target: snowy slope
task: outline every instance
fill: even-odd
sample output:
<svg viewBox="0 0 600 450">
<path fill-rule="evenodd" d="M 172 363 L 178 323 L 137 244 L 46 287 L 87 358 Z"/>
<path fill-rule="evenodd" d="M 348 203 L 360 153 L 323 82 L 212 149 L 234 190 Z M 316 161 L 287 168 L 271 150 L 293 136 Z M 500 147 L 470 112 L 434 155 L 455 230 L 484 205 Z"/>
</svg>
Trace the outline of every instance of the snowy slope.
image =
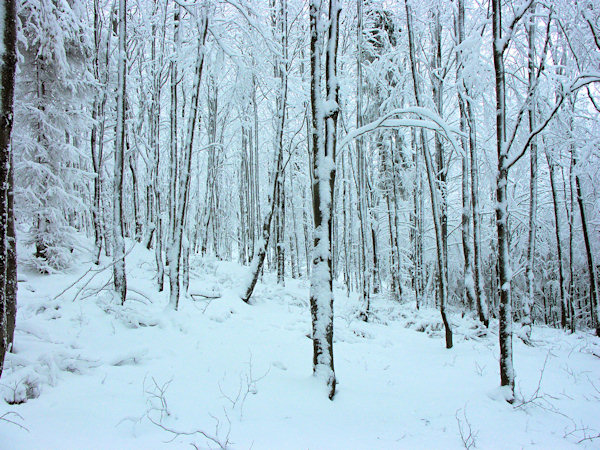
<svg viewBox="0 0 600 450">
<path fill-rule="evenodd" d="M 307 449 L 369 449 L 462 448 L 475 445 L 479 448 L 592 448 L 600 446 L 600 430 L 600 340 L 584 332 L 571 335 L 541 326 L 534 329 L 534 348 L 515 340 L 518 405 L 506 404 L 498 387 L 497 338 L 493 328 L 486 334 L 472 319 L 450 316 L 455 330 L 455 348 L 445 350 L 437 311 L 415 311 L 412 304 L 399 305 L 381 297 L 374 300 L 375 320 L 366 324 L 355 318 L 356 299 L 338 291 L 335 307 L 335 362 L 339 388 L 333 403 L 328 400 L 323 387 L 311 377 L 312 346 L 307 281 L 286 280 L 286 287 L 277 286 L 270 273 L 258 284 L 251 306 L 236 297 L 245 269 L 233 263 L 194 259 L 190 291 L 220 298 L 182 299 L 180 312 L 165 312 L 167 293 L 157 293 L 153 281 L 153 254 L 138 246 L 127 257 L 129 299 L 124 308 L 114 302 L 108 283 L 111 271 L 90 272 L 58 298 L 54 298 L 92 267 L 84 254 L 72 272 L 52 275 L 37 275 L 20 266 L 19 309 L 14 354 L 9 354 L 0 387 L 6 402 L 0 404 L 0 415 L 13 422 L 0 421 L 0 449 L 110 449 L 197 448 Z"/>
</svg>

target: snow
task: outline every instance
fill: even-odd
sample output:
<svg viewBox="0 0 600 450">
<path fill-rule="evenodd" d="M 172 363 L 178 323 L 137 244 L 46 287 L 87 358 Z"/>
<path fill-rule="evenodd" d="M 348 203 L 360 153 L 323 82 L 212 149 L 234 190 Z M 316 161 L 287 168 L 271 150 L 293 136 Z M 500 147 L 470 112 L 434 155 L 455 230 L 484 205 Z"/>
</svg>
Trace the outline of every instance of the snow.
<svg viewBox="0 0 600 450">
<path fill-rule="evenodd" d="M 275 275 L 267 272 L 257 285 L 251 306 L 242 302 L 236 292 L 247 268 L 209 258 L 191 257 L 190 292 L 220 292 L 220 299 L 181 298 L 179 311 L 165 311 L 169 291 L 158 294 L 154 287 L 154 253 L 138 245 L 127 255 L 128 285 L 132 288 L 123 307 L 109 289 L 99 290 L 110 279 L 110 268 L 100 274 L 72 301 L 86 277 L 59 297 L 55 297 L 90 268 L 91 254 L 77 253 L 78 262 L 71 271 L 44 276 L 23 270 L 19 275 L 19 309 L 14 353 L 8 354 L 0 388 L 3 397 L 16 404 L 0 404 L 0 415 L 19 425 L 0 420 L 0 449 L 189 448 L 192 442 L 200 448 L 219 448 L 199 431 L 232 448 L 272 449 L 277 448 L 380 449 L 403 448 L 464 448 L 460 430 L 466 439 L 470 429 L 477 448 L 572 448 L 580 440 L 600 433 L 600 340 L 585 331 L 569 335 L 558 330 L 535 326 L 533 347 L 514 340 L 517 400 L 512 406 L 505 401 L 507 393 L 499 388 L 497 321 L 487 331 L 471 318 L 448 312 L 455 332 L 455 347 L 449 351 L 443 347 L 443 328 L 437 310 L 414 310 L 414 303 L 399 304 L 383 297 L 372 297 L 372 319 L 368 324 L 356 318 L 361 305 L 357 296 L 346 297 L 343 286 L 336 287 L 334 347 L 338 388 L 334 401 L 329 401 L 321 383 L 312 376 L 312 347 L 308 280 L 286 280 L 285 288 L 277 285 Z M 597 448 L 600 439 L 581 441 L 579 448 Z"/>
</svg>

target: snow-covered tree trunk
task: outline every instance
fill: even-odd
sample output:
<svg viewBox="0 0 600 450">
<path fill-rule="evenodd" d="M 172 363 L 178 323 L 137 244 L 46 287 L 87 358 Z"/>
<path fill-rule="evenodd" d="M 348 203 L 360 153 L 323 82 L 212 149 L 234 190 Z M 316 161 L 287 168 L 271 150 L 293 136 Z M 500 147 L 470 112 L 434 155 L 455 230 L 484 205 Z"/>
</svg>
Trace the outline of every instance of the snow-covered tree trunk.
<svg viewBox="0 0 600 450">
<path fill-rule="evenodd" d="M 421 131 L 421 142 L 429 186 L 433 220 L 436 239 L 436 248 L 438 277 L 438 305 L 440 310 L 440 314 L 445 328 L 445 338 L 446 348 L 452 348 L 453 344 L 452 333 L 451 327 L 447 319 L 445 308 L 447 303 L 448 293 L 448 278 L 447 265 L 445 259 L 445 247 L 439 196 L 438 189 L 436 185 L 437 178 L 431 155 L 423 131 Z M 409 52 L 415 98 L 418 107 L 422 106 L 422 100 L 417 71 L 414 36 L 412 26 L 413 16 L 412 7 L 406 2 L 407 27 L 409 43 Z"/>
<path fill-rule="evenodd" d="M 335 157 L 337 130 L 339 86 L 337 76 L 337 62 L 339 18 L 341 10 L 338 0 L 330 0 L 328 32 L 325 42 L 325 100 L 321 90 L 322 66 L 321 62 L 322 46 L 319 35 L 322 26 L 320 9 L 315 0 L 311 0 L 309 5 L 310 25 L 310 53 L 311 63 L 312 157 L 314 242 L 313 247 L 310 298 L 312 325 L 313 353 L 313 373 L 326 383 L 329 398 L 334 399 L 336 383 L 333 354 L 333 320 L 332 257 L 331 253 L 333 200 L 333 194 L 335 183 Z"/>
<path fill-rule="evenodd" d="M 598 286 L 597 282 L 596 269 L 589 228 L 584 201 L 582 194 L 580 175 L 575 170 L 575 193 L 580 215 L 586 254 L 586 258 L 588 266 L 589 280 L 589 302 L 591 325 L 596 330 L 596 335 L 600 337 L 600 328 L 598 306 Z M 577 160 L 574 156 L 575 166 Z M 572 152 L 576 151 L 573 147 Z"/>
<path fill-rule="evenodd" d="M 523 301 L 522 322 L 524 337 L 528 342 L 531 338 L 532 326 L 533 321 L 532 314 L 532 310 L 534 303 L 534 295 L 535 281 L 534 270 L 536 227 L 537 201 L 537 142 L 535 136 L 531 142 L 529 150 L 530 152 L 530 184 L 529 195 L 530 199 L 529 210 L 529 222 L 526 273 L 527 291 Z M 535 23 L 535 7 L 533 7 L 528 26 L 528 88 L 531 93 L 535 88 L 535 34 L 536 30 Z M 528 111 L 529 132 L 535 131 L 536 123 L 535 99 L 532 99 L 529 106 Z"/>
<path fill-rule="evenodd" d="M 154 219 L 154 224 L 153 222 L 155 246 L 154 250 L 157 269 L 156 281 L 159 293 L 164 289 L 163 237 L 162 200 L 162 190 L 160 184 L 160 113 L 161 81 L 161 73 L 162 61 L 164 52 L 158 53 L 157 44 L 161 41 L 161 37 L 158 33 L 158 27 L 153 22 L 152 29 L 151 56 L 152 62 L 152 83 L 151 106 L 149 109 L 149 138 L 152 152 L 153 164 L 151 175 L 152 191 L 154 203 L 154 209 L 153 213 Z M 155 8 L 158 4 L 158 0 L 155 0 Z M 163 29 L 163 43 L 164 41 L 164 27 Z M 164 44 L 160 46 L 164 51 Z"/>
<path fill-rule="evenodd" d="M 286 113 L 288 89 L 288 45 L 287 4 L 286 0 L 279 0 L 275 13 L 274 24 L 274 32 L 280 45 L 281 50 L 281 54 L 275 56 L 275 77 L 278 79 L 279 87 L 276 99 L 275 132 L 275 154 L 278 155 L 282 152 L 283 146 L 283 138 L 285 126 Z M 277 199 L 275 233 L 275 252 L 277 272 L 277 282 L 284 285 L 285 265 L 285 207 L 286 203 L 285 186 L 285 174 L 280 174 L 277 178 Z"/>
<path fill-rule="evenodd" d="M 509 255 L 508 206 L 508 196 L 509 152 L 510 146 L 506 138 L 506 104 L 504 54 L 510 41 L 515 25 L 531 5 L 534 0 L 529 0 L 520 5 L 504 37 L 502 27 L 502 5 L 501 0 L 492 0 L 492 24 L 493 34 L 492 51 L 495 74 L 496 114 L 496 128 L 497 168 L 495 192 L 496 196 L 495 212 L 497 235 L 497 256 L 499 303 L 498 317 L 499 321 L 500 370 L 501 386 L 509 388 L 506 397 L 509 402 L 514 401 L 514 392 L 515 378 L 513 364 L 511 287 L 512 273 Z"/>
<path fill-rule="evenodd" d="M 368 215 L 368 199 L 366 165 L 366 155 L 365 157 L 366 146 L 361 136 L 356 141 L 357 171 L 357 192 L 358 214 L 360 226 L 360 239 L 359 278 L 361 286 L 362 307 L 361 316 L 363 320 L 367 321 L 370 313 L 370 269 L 368 243 L 369 232 L 368 229 L 369 222 Z M 356 125 L 358 129 L 363 125 L 363 87 L 362 56 L 363 50 L 362 46 L 363 30 L 363 0 L 357 0 L 357 78 L 356 89 L 357 93 L 356 108 Z"/>
<path fill-rule="evenodd" d="M 471 197 L 473 232 L 473 278 L 477 311 L 480 321 L 487 327 L 489 323 L 489 317 L 488 304 L 485 293 L 481 262 L 481 219 L 479 205 L 479 175 L 478 160 L 476 140 L 476 125 L 473 113 L 470 99 L 468 99 L 465 106 L 469 125 L 469 155 L 471 175 Z"/>
<path fill-rule="evenodd" d="M 0 377 L 2 373 L 5 355 L 10 349 L 13 338 L 16 315 L 16 297 L 17 291 L 16 268 L 16 239 L 14 225 L 14 212 L 12 203 L 13 191 L 13 168 L 11 138 L 14 117 L 13 110 L 17 54 L 16 50 L 17 36 L 16 0 L 5 0 L 0 6 Z"/>
<path fill-rule="evenodd" d="M 413 160 L 415 171 L 415 179 L 413 185 L 413 207 L 411 215 L 411 226 L 410 230 L 412 269 L 412 285 L 415 295 L 416 308 L 419 309 L 422 300 L 423 290 L 423 251 L 422 253 L 423 221 L 422 212 L 423 208 L 422 185 L 420 152 L 418 151 L 417 144 L 418 137 L 415 129 L 411 129 L 411 134 L 412 138 L 411 141 Z"/>
<path fill-rule="evenodd" d="M 192 154 L 198 109 L 198 104 L 204 57 L 204 46 L 206 38 L 208 22 L 206 9 L 203 7 L 199 24 L 199 35 L 194 79 L 190 104 L 190 111 L 188 117 L 186 136 L 183 145 L 183 155 L 178 180 L 171 180 L 179 182 L 178 195 L 176 205 L 176 214 L 174 218 L 175 227 L 173 236 L 169 246 L 169 267 L 170 289 L 169 307 L 175 310 L 179 307 L 180 286 L 182 242 L 186 215 Z"/>
<path fill-rule="evenodd" d="M 271 225 L 273 216 L 277 205 L 278 185 L 278 180 L 282 173 L 283 169 L 283 154 L 282 147 L 277 159 L 275 177 L 273 181 L 273 191 L 269 209 L 263 220 L 261 232 L 254 249 L 253 256 L 250 266 L 250 270 L 249 277 L 243 289 L 241 297 L 244 302 L 248 303 L 255 287 L 264 264 L 271 232 Z"/>
<path fill-rule="evenodd" d="M 167 256 L 166 261 L 169 266 L 171 262 L 170 257 L 173 250 L 170 246 L 174 243 L 174 236 L 176 232 L 177 224 L 177 213 L 178 177 L 179 173 L 178 160 L 178 106 L 177 88 L 179 81 L 178 67 L 177 62 L 180 45 L 180 24 L 181 6 L 177 5 L 174 11 L 173 26 L 173 38 L 174 46 L 172 58 L 170 64 L 170 100 L 171 104 L 170 117 L 170 146 L 169 175 L 169 185 L 168 208 L 169 219 L 168 236 L 169 247 L 166 254 Z"/>
<path fill-rule="evenodd" d="M 272 195 L 270 199 L 269 209 L 262 222 L 262 228 L 254 247 L 249 276 L 241 296 L 242 300 L 248 303 L 263 267 L 271 234 L 271 225 L 274 215 L 277 215 L 275 229 L 277 278 L 279 283 L 283 283 L 284 253 L 283 244 L 283 223 L 279 222 L 285 220 L 281 208 L 285 203 L 285 199 L 280 198 L 284 195 L 283 135 L 285 125 L 288 88 L 288 80 L 287 41 L 288 37 L 287 22 L 287 8 L 285 0 L 281 0 L 275 13 L 274 24 L 274 31 L 281 46 L 281 55 L 275 55 L 275 75 L 279 81 L 279 87 L 276 100 L 275 147 L 275 162 Z"/>
<path fill-rule="evenodd" d="M 118 45 L 118 74 L 117 97 L 117 112 L 115 136 L 115 156 L 113 190 L 113 255 L 114 259 L 113 270 L 113 276 L 114 286 L 122 304 L 125 302 L 127 290 L 125 267 L 125 244 L 123 236 L 123 183 L 125 136 L 126 77 L 126 0 L 119 0 Z"/>
<path fill-rule="evenodd" d="M 461 138 L 463 153 L 461 156 L 462 172 L 461 186 L 462 188 L 462 212 L 461 217 L 464 266 L 464 272 L 463 276 L 464 284 L 464 294 L 466 298 L 466 302 L 469 308 L 476 307 L 479 314 L 480 306 L 477 302 L 473 273 L 473 245 L 471 229 L 472 217 L 471 196 L 469 179 L 469 134 L 467 134 L 468 123 L 466 102 L 468 101 L 468 90 L 462 77 L 465 69 L 464 64 L 465 59 L 462 51 L 458 51 L 457 56 L 457 83 L 458 101 L 460 116 L 460 130 L 467 135 Z M 457 23 L 457 31 L 458 45 L 460 46 L 465 41 L 464 20 L 464 0 L 458 0 Z"/>
<path fill-rule="evenodd" d="M 134 233 L 135 240 L 140 243 L 142 239 L 142 223 L 140 218 L 139 207 L 138 183 L 137 166 L 137 156 L 134 152 L 129 152 L 128 163 L 131 174 L 132 188 L 132 198 L 134 217 L 135 228 Z M 129 145 L 127 145 L 128 149 L 129 151 Z"/>
<path fill-rule="evenodd" d="M 549 169 L 549 179 L 551 188 L 553 204 L 553 209 L 555 225 L 555 233 L 559 275 L 559 291 L 561 310 L 561 316 L 560 320 L 562 329 L 566 329 L 568 325 L 572 327 L 571 331 L 574 331 L 572 325 L 572 307 L 568 303 L 565 294 L 565 281 L 563 261 L 563 250 L 561 240 L 561 224 L 559 206 L 560 208 L 556 183 L 556 164 L 552 159 L 546 143 L 545 148 L 545 154 Z"/>
<path fill-rule="evenodd" d="M 106 239 L 104 231 L 104 223 L 101 200 L 102 196 L 102 176 L 103 160 L 104 134 L 106 118 L 105 115 L 105 108 L 107 100 L 108 64 L 110 40 L 112 33 L 107 33 L 107 47 L 105 51 L 105 64 L 104 75 L 101 79 L 100 72 L 101 38 L 101 32 L 100 9 L 99 0 L 94 0 L 94 76 L 97 82 L 101 83 L 101 89 L 94 99 L 92 107 L 92 127 L 90 135 L 90 141 L 92 164 L 95 176 L 94 177 L 92 215 L 95 243 L 97 251 L 95 260 L 95 264 L 99 264 L 103 243 Z"/>
<path fill-rule="evenodd" d="M 447 286 L 448 260 L 447 202 L 448 190 L 446 180 L 446 175 L 447 171 L 445 159 L 444 143 L 440 134 L 436 132 L 435 139 L 436 161 L 435 170 L 439 195 L 439 210 L 441 239 L 444 265 L 443 272 L 446 273 L 446 284 Z M 444 104 L 443 93 L 443 88 L 444 74 L 445 70 L 442 66 L 442 28 L 440 17 L 439 5 L 433 8 L 432 29 L 432 43 L 433 49 L 431 73 L 432 83 L 432 95 L 435 108 L 439 116 L 443 118 L 443 108 Z"/>
</svg>

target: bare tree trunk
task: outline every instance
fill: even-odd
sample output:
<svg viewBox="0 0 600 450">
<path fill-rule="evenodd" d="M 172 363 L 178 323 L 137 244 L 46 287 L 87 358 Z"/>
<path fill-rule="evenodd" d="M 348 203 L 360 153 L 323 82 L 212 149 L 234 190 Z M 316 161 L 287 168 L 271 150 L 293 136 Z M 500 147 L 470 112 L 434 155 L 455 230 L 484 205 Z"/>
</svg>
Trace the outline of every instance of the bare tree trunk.
<svg viewBox="0 0 600 450">
<path fill-rule="evenodd" d="M 3 371 L 5 355 L 11 349 L 14 333 L 17 303 L 17 283 L 16 238 L 14 226 L 13 187 L 13 157 L 11 141 L 14 114 L 13 114 L 15 79 L 17 56 L 16 46 L 17 40 L 17 6 L 15 0 L 6 0 L 0 11 L 0 161 L 0 377 Z"/>
<path fill-rule="evenodd" d="M 116 129 L 114 178 L 113 187 L 113 241 L 114 249 L 113 253 L 114 261 L 113 270 L 114 286 L 122 304 L 125 302 L 127 290 L 125 267 L 125 244 L 123 236 L 123 216 L 122 212 L 123 202 L 123 179 L 125 135 L 126 77 L 126 0 L 119 0 L 119 6 L 118 73 Z"/>
</svg>

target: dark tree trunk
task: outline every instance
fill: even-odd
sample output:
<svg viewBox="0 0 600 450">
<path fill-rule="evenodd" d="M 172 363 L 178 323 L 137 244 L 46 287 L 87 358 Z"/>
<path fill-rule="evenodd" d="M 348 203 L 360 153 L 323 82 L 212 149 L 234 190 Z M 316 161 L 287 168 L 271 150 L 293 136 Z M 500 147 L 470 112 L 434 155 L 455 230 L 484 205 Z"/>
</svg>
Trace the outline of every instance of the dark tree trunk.
<svg viewBox="0 0 600 450">
<path fill-rule="evenodd" d="M 5 0 L 3 7 L 4 16 L 0 18 L 3 33 L 0 37 L 0 42 L 4 48 L 4 52 L 0 57 L 0 182 L 0 376 L 1 376 L 6 352 L 10 350 L 13 341 L 16 313 L 16 295 L 17 291 L 16 268 L 16 240 L 14 224 L 13 193 L 13 169 L 11 139 L 13 120 L 13 109 L 16 65 L 17 60 L 16 45 L 17 36 L 16 17 L 16 0 Z"/>
</svg>

